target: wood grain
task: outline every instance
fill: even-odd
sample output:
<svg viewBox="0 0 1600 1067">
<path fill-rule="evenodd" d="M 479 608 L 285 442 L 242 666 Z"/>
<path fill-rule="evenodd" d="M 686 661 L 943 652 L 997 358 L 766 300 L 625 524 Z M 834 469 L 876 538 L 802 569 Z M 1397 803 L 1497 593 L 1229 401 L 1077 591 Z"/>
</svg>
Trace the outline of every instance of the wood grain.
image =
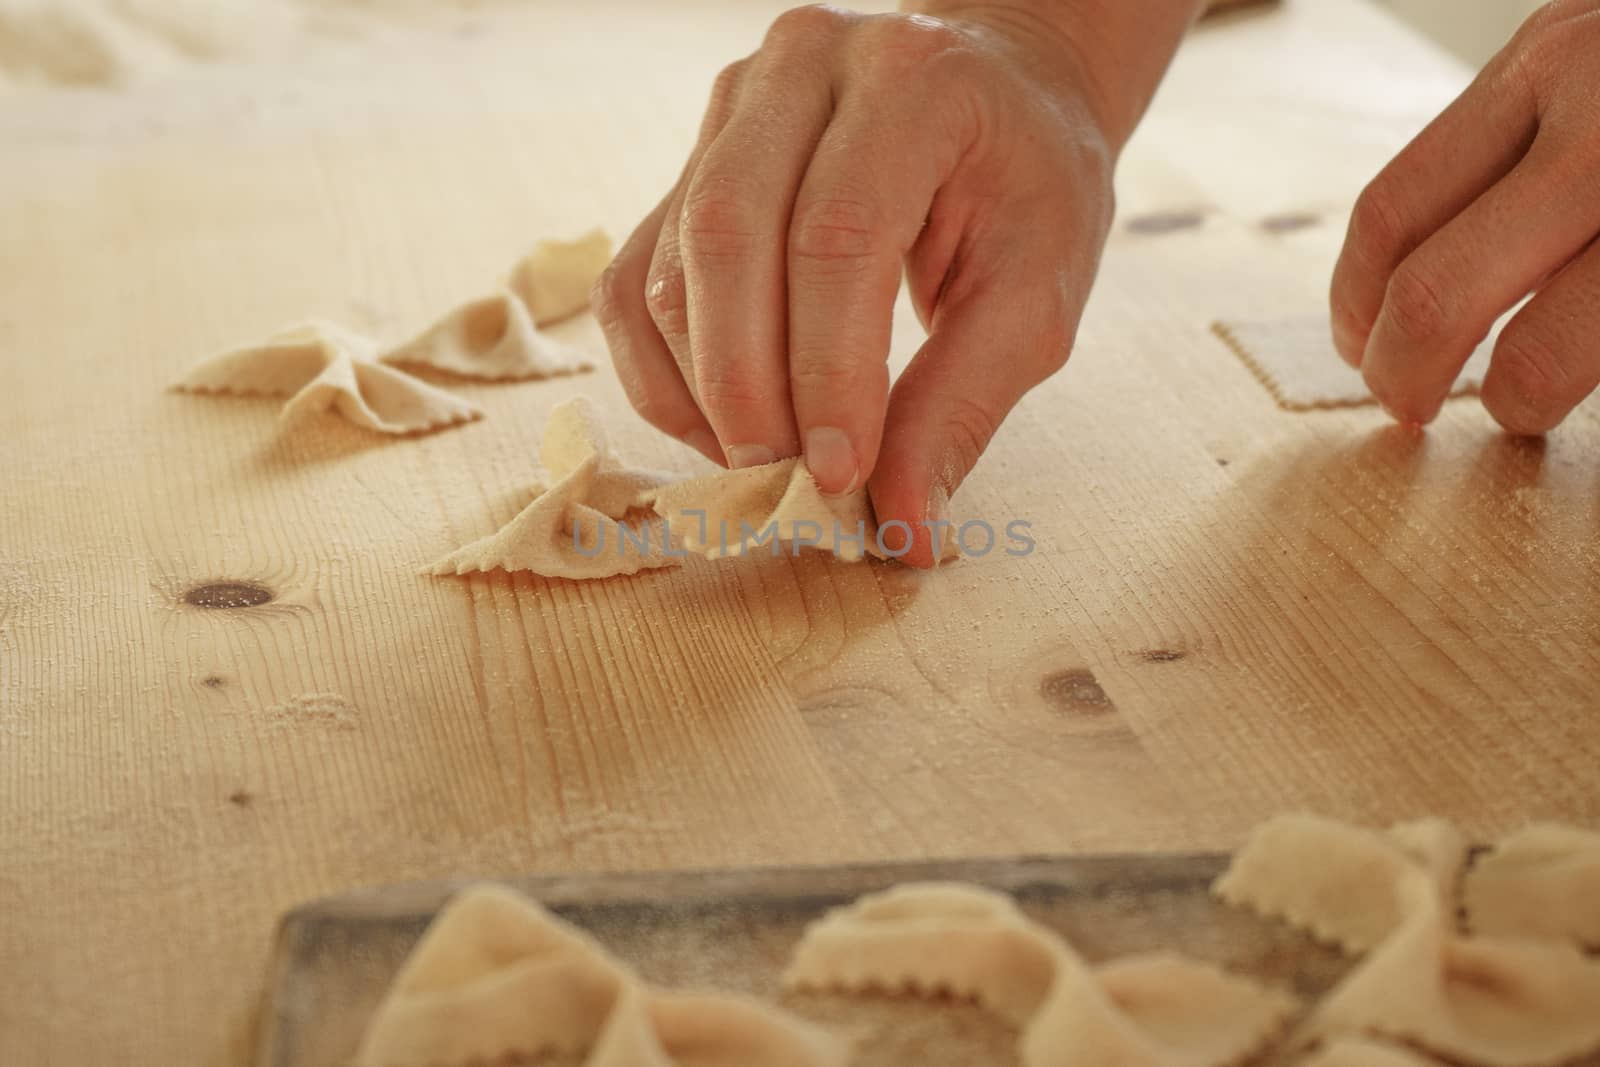
<svg viewBox="0 0 1600 1067">
<path fill-rule="evenodd" d="M 399 336 L 485 287 L 536 237 L 631 227 L 676 175 L 715 69 L 755 46 L 774 5 L 617 5 L 602 15 L 543 4 L 425 47 L 384 49 L 381 66 L 311 58 L 292 76 L 215 69 L 119 95 L 37 94 L 0 111 L 0 413 L 0 1063 L 234 1063 L 246 1050 L 275 916 L 299 900 L 368 883 L 459 875 L 1113 850 L 1228 848 L 1266 814 L 1302 806 L 1361 821 L 1445 813 L 1482 838 L 1534 818 L 1600 821 L 1595 671 L 1600 664 L 1600 409 L 1589 403 L 1544 444 L 1503 438 L 1473 401 L 1455 401 L 1425 437 L 1393 430 L 1375 410 L 1287 414 L 1207 329 L 1212 320 L 1316 309 L 1350 201 L 1373 170 L 1465 82 L 1463 72 L 1356 0 L 1324 0 L 1198 29 L 1122 166 L 1120 223 L 1071 366 L 1027 398 L 954 506 L 964 516 L 1032 521 L 1038 552 L 970 561 L 932 575 L 818 559 L 749 559 L 580 586 L 525 577 L 425 578 L 419 567 L 510 517 L 531 477 L 543 415 L 580 391 L 614 413 L 620 447 L 635 458 L 689 473 L 700 462 L 633 420 L 610 371 L 546 384 L 460 387 L 490 414 L 481 424 L 398 443 L 327 420 L 298 437 L 279 433 L 272 403 L 177 396 L 164 389 L 194 359 L 312 314 Z M 273 595 L 255 607 L 205 609 L 184 594 L 221 581 L 255 583 Z M 601 353 L 594 323 L 577 321 L 561 335 Z M 907 312 L 894 339 L 900 364 L 919 337 Z"/>
</svg>

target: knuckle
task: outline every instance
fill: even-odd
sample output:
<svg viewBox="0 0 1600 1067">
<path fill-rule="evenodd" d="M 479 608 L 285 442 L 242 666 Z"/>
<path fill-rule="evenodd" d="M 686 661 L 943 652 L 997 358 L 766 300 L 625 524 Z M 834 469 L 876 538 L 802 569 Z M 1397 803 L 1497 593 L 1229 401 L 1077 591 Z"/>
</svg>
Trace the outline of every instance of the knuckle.
<svg viewBox="0 0 1600 1067">
<path fill-rule="evenodd" d="M 1493 361 L 1509 394 L 1529 408 L 1541 410 L 1563 402 L 1571 396 L 1575 384 L 1564 359 L 1561 346 L 1544 330 L 1534 325 L 1514 323 L 1506 329 L 1497 345 Z"/>
<path fill-rule="evenodd" d="M 1051 289 L 1042 303 L 1033 335 L 1032 358 L 1034 369 L 1040 380 L 1057 372 L 1066 364 L 1073 348 L 1076 332 L 1076 319 L 1072 309 L 1072 299 L 1061 289 Z"/>
<path fill-rule="evenodd" d="M 1389 183 L 1381 177 L 1369 184 L 1358 197 L 1352 214 L 1349 243 L 1352 251 L 1365 263 L 1376 263 L 1401 247 L 1406 238 L 1407 230 L 1404 213 Z"/>
<path fill-rule="evenodd" d="M 687 332 L 687 310 L 686 287 L 681 265 L 674 263 L 653 265 L 646 284 L 645 303 L 652 319 L 664 336 L 678 336 Z"/>
<path fill-rule="evenodd" d="M 876 70 L 891 74 L 903 74 L 907 68 L 923 64 L 944 55 L 961 51 L 966 42 L 965 35 L 945 20 L 922 14 L 884 14 L 868 20 L 863 27 L 863 43 L 867 48 L 866 57 Z"/>
<path fill-rule="evenodd" d="M 814 198 L 797 209 L 789 238 L 789 252 L 793 259 L 810 267 L 856 273 L 866 266 L 883 245 L 883 230 L 877 212 L 862 199 L 839 196 Z"/>
<path fill-rule="evenodd" d="M 1441 294 L 1441 288 L 1426 269 L 1408 260 L 1399 267 L 1388 283 L 1383 312 L 1402 337 L 1412 342 L 1425 342 L 1445 335 L 1450 327 L 1452 317 Z"/>
<path fill-rule="evenodd" d="M 739 258 L 746 255 L 761 235 L 752 205 L 752 192 L 740 180 L 720 177 L 698 178 L 686 193 L 679 221 L 679 238 L 686 256 L 706 259 Z"/>
<path fill-rule="evenodd" d="M 945 425 L 948 449 L 963 477 L 974 468 L 999 427 L 1002 418 L 981 402 L 958 393 L 946 397 L 948 404 Z"/>
<path fill-rule="evenodd" d="M 722 68 L 715 77 L 712 90 L 712 100 L 717 103 L 724 104 L 734 99 L 742 83 L 749 65 L 749 59 L 740 59 Z"/>
<path fill-rule="evenodd" d="M 755 377 L 732 364 L 702 360 L 697 360 L 694 369 L 696 392 L 702 407 L 709 414 L 724 417 L 755 409 L 765 400 L 765 392 Z"/>
<path fill-rule="evenodd" d="M 623 309 L 626 297 L 623 266 L 621 259 L 614 259 L 600 274 L 590 290 L 590 307 L 605 332 L 609 335 L 621 325 L 624 313 Z"/>
<path fill-rule="evenodd" d="M 812 39 L 833 34 L 850 20 L 851 13 L 831 5 L 819 3 L 790 8 L 775 18 L 769 31 L 769 38 L 777 40 L 798 38 Z"/>
<path fill-rule="evenodd" d="M 859 373 L 854 363 L 834 357 L 802 357 L 791 362 L 790 375 L 791 392 L 797 396 L 825 397 L 832 401 L 839 397 L 857 395 L 861 385 Z"/>
</svg>

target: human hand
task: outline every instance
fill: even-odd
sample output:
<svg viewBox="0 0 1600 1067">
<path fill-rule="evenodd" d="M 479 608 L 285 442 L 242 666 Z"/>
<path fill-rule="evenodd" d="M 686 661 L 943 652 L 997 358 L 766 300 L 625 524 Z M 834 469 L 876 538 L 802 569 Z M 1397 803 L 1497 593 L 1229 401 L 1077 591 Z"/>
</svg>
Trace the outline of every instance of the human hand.
<svg viewBox="0 0 1600 1067">
<path fill-rule="evenodd" d="M 1021 4 L 990 3 L 923 14 L 861 15 L 821 6 L 794 9 L 777 19 L 759 50 L 720 74 L 696 145 L 676 186 L 632 235 L 595 289 L 595 305 L 629 401 L 648 422 L 722 464 L 749 466 L 803 453 L 821 490 L 833 494 L 868 486 L 879 521 L 901 520 L 915 532 L 907 562 L 930 567 L 934 561 L 928 530 L 1021 395 L 1065 363 L 1112 214 L 1112 162 L 1144 102 L 1095 78 L 1071 33 Z M 931 335 L 891 390 L 886 361 L 902 264 L 917 312 Z"/>
<path fill-rule="evenodd" d="M 1532 291 L 1537 293 L 1506 325 L 1496 344 L 1481 397 L 1499 424 L 1515 433 L 1540 434 L 1554 427 L 1600 383 L 1600 185 L 1600 1 L 1558 0 L 1540 9 L 1454 103 L 1390 163 L 1364 191 L 1355 208 L 1330 291 L 1334 342 L 1390 413 L 1404 422 L 1426 423 L 1435 417 L 1462 365 L 1501 315 Z"/>
</svg>

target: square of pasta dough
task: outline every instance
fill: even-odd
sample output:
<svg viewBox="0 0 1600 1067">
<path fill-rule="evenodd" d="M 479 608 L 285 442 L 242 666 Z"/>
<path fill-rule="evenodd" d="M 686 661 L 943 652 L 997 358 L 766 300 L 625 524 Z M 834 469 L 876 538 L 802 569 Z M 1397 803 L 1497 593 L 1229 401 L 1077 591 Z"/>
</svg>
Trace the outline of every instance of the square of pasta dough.
<svg viewBox="0 0 1600 1067">
<path fill-rule="evenodd" d="M 1376 403 L 1359 372 L 1344 362 L 1335 349 L 1326 315 L 1299 315 L 1275 319 L 1218 321 L 1211 329 L 1239 356 L 1285 410 L 1299 411 L 1357 406 Z M 1473 352 L 1453 385 L 1449 396 L 1476 395 L 1480 390 L 1497 335 L 1492 334 Z"/>
</svg>

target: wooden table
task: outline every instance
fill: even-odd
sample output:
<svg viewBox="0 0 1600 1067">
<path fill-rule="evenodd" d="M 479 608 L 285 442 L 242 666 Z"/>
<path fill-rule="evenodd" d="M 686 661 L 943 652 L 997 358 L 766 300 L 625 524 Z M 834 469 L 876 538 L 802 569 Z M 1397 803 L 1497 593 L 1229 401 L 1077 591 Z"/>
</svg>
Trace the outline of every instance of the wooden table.
<svg viewBox="0 0 1600 1067">
<path fill-rule="evenodd" d="M 522 577 L 427 578 L 419 567 L 503 521 L 522 503 L 545 413 L 578 392 L 597 398 L 632 457 L 689 472 L 697 462 L 632 419 L 609 370 L 558 383 L 462 388 L 490 418 L 421 440 L 391 441 L 328 419 L 296 437 L 278 433 L 273 402 L 180 397 L 163 390 L 195 358 L 314 313 L 394 336 L 487 286 L 533 238 L 602 223 L 623 234 L 679 168 L 713 71 L 757 42 L 772 5 L 652 5 L 638 0 L 599 16 L 551 6 L 422 48 L 387 47 L 369 62 L 314 57 L 294 78 L 223 69 L 127 93 L 15 99 L 0 106 L 0 413 L 0 1063 L 234 1063 L 244 1054 L 274 917 L 301 899 L 366 883 L 478 872 L 597 870 L 1039 852 L 1227 847 L 1268 813 L 1302 807 L 1367 821 L 1439 812 L 1486 836 L 1534 817 L 1599 820 L 1600 408 L 1590 403 L 1543 445 L 1503 437 L 1474 401 L 1455 401 L 1425 437 L 1393 429 L 1376 410 L 1288 414 L 1206 329 L 1218 317 L 1316 310 L 1349 203 L 1369 174 L 1465 82 L 1465 72 L 1358 0 L 1318 0 L 1197 30 L 1123 167 L 1122 219 L 1174 211 L 1198 225 L 1118 228 L 1072 365 L 1026 401 L 954 505 L 960 515 L 1030 519 L 1039 551 L 965 562 L 931 575 L 820 558 L 748 560 L 582 585 Z M 257 583 L 274 598 L 258 607 L 205 609 L 185 596 L 219 580 Z M 909 316 L 895 343 L 902 361 L 918 339 Z M 563 333 L 601 351 L 592 321 Z"/>
</svg>

